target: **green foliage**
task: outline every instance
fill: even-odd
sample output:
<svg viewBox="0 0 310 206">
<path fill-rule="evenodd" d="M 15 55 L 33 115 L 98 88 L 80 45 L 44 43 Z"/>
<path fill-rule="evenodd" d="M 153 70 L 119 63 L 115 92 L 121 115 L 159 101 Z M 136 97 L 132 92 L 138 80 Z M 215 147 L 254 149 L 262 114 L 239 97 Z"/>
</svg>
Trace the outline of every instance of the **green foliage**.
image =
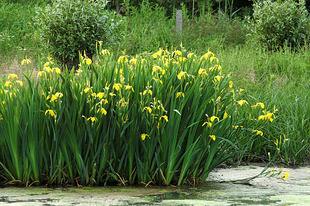
<svg viewBox="0 0 310 206">
<path fill-rule="evenodd" d="M 145 51 L 152 51 L 156 50 L 160 47 L 165 47 L 172 46 L 175 38 L 175 35 L 173 31 L 174 25 L 174 21 L 165 16 L 165 12 L 162 8 L 157 6 L 153 6 L 146 2 L 141 4 L 141 8 L 137 9 L 133 8 L 130 12 L 129 16 L 124 17 L 124 20 L 120 29 L 122 36 L 120 43 L 116 46 L 118 50 L 126 50 L 127 53 L 134 54 L 139 53 Z"/>
<path fill-rule="evenodd" d="M 19 4 L 34 4 L 43 3 L 47 3 L 51 1 L 52 0 L 0 0 L 0 3 L 10 3 L 14 4 L 18 3 Z"/>
<path fill-rule="evenodd" d="M 219 15 L 217 16 L 203 16 L 196 18 L 192 19 L 186 18 L 184 21 L 184 32 L 182 36 L 182 43 L 185 47 L 193 50 L 202 52 L 206 48 L 212 48 L 219 51 L 223 49 L 245 44 L 246 38 L 246 29 L 243 23 L 240 19 L 230 19 L 225 16 Z"/>
<path fill-rule="evenodd" d="M 0 62 L 1 60 L 0 66 L 3 63 L 8 63 L 12 60 L 17 56 L 23 56 L 27 54 L 29 56 L 36 56 L 44 49 L 40 47 L 40 37 L 35 33 L 36 29 L 33 25 L 32 19 L 35 12 L 36 4 L 22 4 L 4 3 L 0 3 Z"/>
<path fill-rule="evenodd" d="M 294 0 L 280 1 L 275 1 L 267 0 L 255 3 L 254 7 L 253 22 L 251 26 L 253 36 L 263 45 L 270 49 L 277 49 L 286 45 L 293 47 L 301 46 L 302 45 L 309 41 L 310 36 L 309 25 L 309 16 L 307 11 L 303 0 L 298 2 Z"/>
<path fill-rule="evenodd" d="M 213 16 L 209 15 L 202 16 L 195 18 L 190 18 L 187 13 L 183 12 L 183 21 L 184 23 L 182 35 L 178 35 L 175 31 L 175 19 L 170 19 L 165 15 L 165 11 L 161 7 L 153 6 L 147 3 L 142 3 L 140 9 L 132 9 L 129 15 L 125 17 L 121 28 L 120 27 L 122 37 L 119 44 L 114 47 L 114 50 L 125 51 L 131 54 L 135 54 L 145 51 L 150 51 L 158 49 L 159 47 L 166 48 L 178 48 L 181 44 L 185 47 L 193 51 L 202 52 L 209 48 L 218 51 L 221 49 L 233 46 L 245 44 L 246 36 L 246 28 L 243 24 L 243 22 L 240 18 L 231 19 L 224 15 Z"/>
<path fill-rule="evenodd" d="M 264 135 L 266 125 L 273 124 L 274 115 L 261 103 L 253 109 L 251 102 L 244 100 L 245 96 L 241 90 L 236 90 L 228 76 L 224 74 L 218 60 L 212 52 L 208 52 L 201 57 L 183 50 L 170 51 L 160 50 L 152 54 L 129 56 L 124 55 L 117 58 L 105 50 L 101 50 L 100 55 L 93 62 L 87 57 L 83 57 L 78 72 L 61 71 L 50 59 L 38 73 L 36 78 L 28 77 L 22 82 L 16 75 L 11 74 L 1 83 L 0 96 L 1 100 L 0 109 L 0 150 L 1 176 L 6 177 L 6 182 L 13 181 L 17 183 L 37 182 L 41 184 L 80 184 L 87 185 L 134 184 L 179 185 L 204 181 L 211 170 L 228 159 L 233 158 L 238 151 L 237 145 L 241 137 L 246 137 L 243 141 L 251 141 Z M 266 115 L 265 119 L 258 118 Z"/>
<path fill-rule="evenodd" d="M 41 31 L 44 42 L 47 42 L 51 54 L 59 61 L 69 66 L 76 65 L 78 63 L 79 53 L 85 51 L 88 56 L 92 56 L 95 52 L 96 48 L 96 42 L 101 41 L 104 46 L 109 46 L 117 40 L 117 36 L 116 29 L 118 25 L 115 14 L 106 10 L 106 1 L 104 0 L 97 1 L 87 0 L 57 0 L 54 1 L 44 9 L 38 11 L 38 25 Z"/>
<path fill-rule="evenodd" d="M 184 29 L 181 37 L 174 34 L 174 18 L 168 19 L 163 8 L 144 3 L 140 9 L 130 9 L 128 14 L 124 18 L 120 32 L 123 37 L 120 42 L 112 47 L 115 53 L 119 54 L 125 51 L 133 55 L 146 51 L 156 50 L 160 47 L 168 47 L 179 48 L 180 44 L 200 54 L 209 48 L 216 51 L 221 58 L 223 69 L 229 72 L 236 85 L 246 89 L 246 93 L 254 99 L 263 99 L 269 102 L 279 110 L 276 114 L 277 120 L 264 129 L 264 137 L 252 138 L 245 132 L 238 144 L 239 149 L 235 157 L 242 161 L 255 161 L 268 160 L 268 153 L 277 162 L 282 162 L 288 164 L 302 164 L 308 162 L 310 143 L 310 115 L 309 106 L 310 96 L 308 91 L 310 87 L 309 82 L 310 75 L 309 71 L 309 48 L 305 46 L 297 51 L 287 47 L 271 52 L 266 51 L 256 44 L 245 43 L 246 30 L 244 28 L 245 22 L 237 18 L 227 18 L 223 15 L 208 15 L 197 18 L 191 18 L 187 15 L 184 16 Z M 32 18 L 37 5 L 1 3 L 0 26 L 0 60 L 2 64 L 6 64 L 17 55 L 18 61 L 21 61 L 20 56 L 29 56 L 35 63 L 38 54 L 46 57 L 46 51 L 38 41 L 36 29 L 32 24 Z M 29 170 L 27 173 L 31 174 L 28 159 L 25 164 Z M 37 169 L 36 176 L 46 169 Z M 32 157 L 31 164 L 35 164 L 36 158 Z M 46 108 L 41 105 L 42 111 L 41 115 Z M 2 174 L 6 171 L 0 168 L 0 173 Z M 25 107 L 30 106 L 29 101 Z M 39 123 L 34 120 L 34 125 Z M 0 142 L 5 140 L 0 137 Z M 0 85 L 6 83 L 0 81 Z M 43 177 L 41 181 L 47 181 Z M 25 158 L 29 155 L 24 153 Z M 21 67 L 20 64 L 14 67 Z M 44 8 L 44 3 L 40 7 Z M 22 70 L 27 69 L 22 66 Z M 27 68 L 32 71 L 32 67 Z M 44 98 L 39 101 L 44 102 Z M 26 117 L 24 122 L 28 122 Z"/>
<path fill-rule="evenodd" d="M 247 143 L 242 145 L 246 154 L 239 154 L 249 158 L 243 160 L 254 161 L 269 161 L 268 152 L 274 161 L 291 165 L 307 164 L 309 160 L 310 136 L 310 114 L 309 105 L 310 95 L 308 91 L 310 87 L 309 79 L 310 75 L 308 60 L 310 54 L 308 48 L 302 48 L 299 52 L 293 51 L 289 48 L 284 48 L 278 51 L 272 53 L 259 48 L 253 48 L 257 45 L 247 45 L 247 46 L 220 51 L 219 54 L 223 60 L 223 67 L 232 73 L 232 78 L 239 87 L 247 88 L 247 93 L 254 98 L 258 98 L 270 102 L 271 106 L 275 106 L 278 111 L 276 115 L 278 120 L 267 128 L 268 134 L 265 138 L 261 138 L 255 141 L 253 145 Z"/>
<path fill-rule="evenodd" d="M 184 12 L 184 31 L 181 37 L 175 34 L 175 22 L 174 18 L 170 19 L 167 17 L 163 8 L 145 2 L 140 5 L 140 8 L 132 8 L 126 17 L 125 15 L 116 30 L 117 36 L 117 41 L 113 40 L 113 44 L 110 45 L 114 51 L 121 51 L 126 50 L 129 54 L 134 54 L 146 51 L 152 51 L 162 47 L 172 47 L 177 48 L 181 43 L 192 51 L 203 52 L 209 48 L 218 51 L 224 47 L 231 46 L 235 46 L 239 44 L 244 44 L 246 34 L 242 20 L 238 19 L 231 19 L 224 16 L 226 15 L 212 16 L 208 15 L 195 18 L 191 18 Z M 11 36 L 10 41 L 5 37 L 1 43 L 1 48 L 0 52 L 9 56 L 13 54 L 21 53 L 16 50 L 21 50 L 22 54 L 17 56 L 35 56 L 46 57 L 47 50 L 39 40 L 39 30 L 42 28 L 48 28 L 41 24 L 33 26 L 32 18 L 34 17 L 36 7 L 42 8 L 40 9 L 46 12 L 45 5 L 32 5 L 10 4 L 10 7 L 7 6 L 2 10 L 9 14 L 1 16 L 6 18 L 3 21 L 8 22 L 2 25 L 8 25 L 7 29 L 5 29 L 6 35 Z M 15 24 L 20 24 L 20 32 L 12 28 Z M 21 14 L 15 19 L 15 13 Z M 54 31 L 47 31 L 52 35 Z M 24 40 L 20 42 L 17 37 Z M 61 50 L 57 46 L 56 51 Z M 5 64 L 8 60 L 2 60 Z M 27 49 L 23 52 L 22 47 Z"/>
<path fill-rule="evenodd" d="M 148 3 L 151 5 L 156 5 L 162 7 L 167 15 L 167 16 L 172 17 L 175 9 L 179 8 L 180 3 L 185 6 L 187 11 L 189 12 L 192 17 L 197 16 L 203 16 L 208 13 L 210 14 L 215 12 L 220 13 L 224 13 L 227 15 L 232 16 L 236 13 L 241 11 L 245 9 L 252 9 L 252 1 L 236 0 L 181 0 L 142 0 L 144 1 L 138 0 L 110 0 L 109 3 L 109 7 L 115 10 L 120 13 L 127 13 L 130 7 L 140 8 L 142 4 Z"/>
</svg>

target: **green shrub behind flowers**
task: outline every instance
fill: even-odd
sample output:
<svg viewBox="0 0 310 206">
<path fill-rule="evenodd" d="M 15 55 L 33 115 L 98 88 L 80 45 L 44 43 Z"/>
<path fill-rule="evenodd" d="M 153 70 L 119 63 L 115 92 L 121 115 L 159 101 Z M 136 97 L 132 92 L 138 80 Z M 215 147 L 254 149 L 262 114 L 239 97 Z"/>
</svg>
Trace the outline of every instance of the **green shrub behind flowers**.
<svg viewBox="0 0 310 206">
<path fill-rule="evenodd" d="M 96 53 L 96 41 L 101 41 L 103 45 L 110 46 L 114 44 L 118 41 L 119 35 L 118 29 L 120 22 L 120 18 L 118 17 L 112 12 L 106 9 L 107 0 L 54 0 L 53 2 L 42 9 L 37 9 L 36 21 L 40 34 L 42 38 L 42 42 L 46 44 L 49 52 L 54 56 L 56 60 L 70 68 L 77 65 L 79 60 L 79 51 L 85 51 L 89 57 Z"/>
<path fill-rule="evenodd" d="M 201 56 L 182 50 L 169 51 L 161 49 L 154 53 L 134 56 L 115 56 L 108 51 L 99 49 L 98 55 L 93 60 L 86 56 L 82 57 L 78 71 L 63 71 L 55 66 L 52 59 L 45 63 L 41 71 L 23 79 L 12 73 L 2 83 L 0 94 L 1 99 L 0 110 L 1 117 L 0 130 L 1 176 L 5 177 L 4 182 L 13 181 L 17 183 L 61 184 L 70 185 L 80 184 L 85 185 L 142 184 L 171 185 L 194 184 L 204 180 L 212 169 L 232 158 L 239 152 L 239 142 L 244 141 L 252 143 L 265 137 L 266 125 L 273 121 L 274 114 L 268 111 L 264 103 L 251 102 L 240 90 L 235 89 L 228 75 L 223 74 L 218 58 L 210 51 Z"/>
</svg>

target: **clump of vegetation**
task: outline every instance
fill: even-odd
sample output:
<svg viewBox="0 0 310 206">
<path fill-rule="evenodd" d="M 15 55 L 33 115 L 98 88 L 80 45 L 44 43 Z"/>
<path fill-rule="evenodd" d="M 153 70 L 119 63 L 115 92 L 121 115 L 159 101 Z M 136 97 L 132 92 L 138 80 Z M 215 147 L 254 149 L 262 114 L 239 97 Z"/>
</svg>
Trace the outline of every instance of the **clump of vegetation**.
<svg viewBox="0 0 310 206">
<path fill-rule="evenodd" d="M 153 184 L 162 185 L 195 183 L 206 178 L 211 170 L 228 159 L 233 158 L 238 150 L 239 141 L 253 141 L 268 134 L 264 127 L 273 122 L 276 115 L 261 102 L 252 103 L 241 90 L 237 90 L 228 76 L 224 74 L 216 56 L 210 51 L 201 56 L 185 51 L 176 50 L 172 52 L 160 49 L 156 53 L 133 56 L 122 55 L 116 59 L 108 50 L 100 50 L 100 56 L 93 61 L 87 57 L 83 57 L 77 72 L 61 71 L 50 59 L 38 73 L 38 79 L 27 78 L 24 82 L 15 74 L 8 75 L 7 79 L 0 83 L 0 112 L 1 116 L 0 127 L 0 149 L 1 175 L 8 181 L 17 180 L 24 184 L 28 182 L 38 182 L 42 184 L 81 184 L 85 185 L 122 184 Z"/>
<path fill-rule="evenodd" d="M 270 161 L 274 160 L 278 163 L 297 165 L 308 163 L 310 151 L 310 96 L 308 91 L 310 87 L 309 57 L 310 53 L 307 45 L 300 48 L 285 46 L 273 52 L 268 51 L 255 41 L 244 42 L 248 31 L 244 30 L 246 24 L 242 19 L 228 13 L 216 12 L 217 6 L 207 14 L 196 16 L 197 11 L 192 9 L 188 3 L 184 9 L 184 26 L 182 36 L 174 34 L 175 20 L 173 13 L 167 14 L 164 8 L 155 5 L 154 0 L 149 3 L 129 2 L 138 4 L 134 8 L 130 6 L 125 8 L 120 34 L 123 38 L 116 44 L 112 46 L 114 57 L 125 52 L 133 56 L 144 51 L 154 51 L 160 47 L 167 48 L 179 48 L 180 43 L 198 55 L 204 53 L 209 47 L 218 53 L 225 71 L 231 72 L 231 78 L 236 86 L 246 88 L 245 95 L 253 98 L 268 101 L 269 108 L 274 106 L 278 109 L 276 121 L 264 126 L 263 135 L 254 137 L 255 133 L 249 133 L 251 126 L 237 127 L 248 132 L 238 132 L 239 140 L 229 139 L 240 149 L 235 156 L 239 161 Z M 60 150 L 56 144 L 52 147 L 43 146 L 40 138 L 36 138 L 38 134 L 48 136 L 55 130 L 45 122 L 43 131 L 34 117 L 30 117 L 35 108 L 40 108 L 33 116 L 41 118 L 39 122 L 44 122 L 44 116 L 46 100 L 32 93 L 40 103 L 30 103 L 30 96 L 23 107 L 23 111 L 27 111 L 26 105 L 30 107 L 28 116 L 17 113 L 16 117 L 23 117 L 21 128 L 28 128 L 24 132 L 19 130 L 17 139 L 11 139 L 1 133 L 0 144 L 4 145 L 11 140 L 11 144 L 19 143 L 18 150 L 11 151 L 17 155 L 8 155 L 7 157 L 23 163 L 16 170 L 24 168 L 20 173 L 23 178 L 17 178 L 11 165 L 7 160 L 3 161 L 8 152 L 2 153 L 1 161 L 9 170 L 0 167 L 0 177 L 0 182 L 16 179 L 38 179 L 42 182 L 61 184 L 62 180 L 56 178 L 62 176 L 64 182 L 73 182 L 72 178 L 79 176 L 77 172 L 69 172 L 81 167 L 90 174 L 90 169 L 85 169 L 92 158 L 87 156 L 83 144 L 88 143 L 85 136 L 77 144 L 81 154 L 79 158 L 79 152 L 73 155 L 72 150 L 73 146 L 62 147 L 62 154 L 69 154 L 69 158 L 58 157 L 45 162 L 49 158 L 42 149 L 38 150 L 39 154 L 44 154 L 42 158 L 31 152 L 31 156 L 28 148 L 43 148 L 54 154 Z M 39 71 L 39 75 L 43 76 L 47 73 L 62 74 L 57 78 L 51 79 L 47 82 L 40 81 L 38 88 L 46 86 L 45 90 L 54 85 L 53 79 L 61 90 L 55 97 L 63 95 L 67 98 L 63 89 L 58 83 L 65 83 L 61 77 L 70 78 L 50 63 L 44 66 L 39 57 L 47 57 L 47 50 L 39 41 L 37 28 L 31 23 L 37 7 L 45 8 L 49 2 L 39 0 L 23 1 L 19 0 L 13 1 L 5 0 L 0 2 L 0 73 L 1 79 L 0 84 L 11 85 L 4 80 L 5 73 L 16 71 L 34 70 L 29 64 L 30 60 L 35 66 L 37 61 L 40 69 L 44 67 L 45 72 Z M 103 66 L 95 66 L 87 54 L 88 58 L 83 57 L 82 70 L 87 71 L 84 67 L 86 63 L 91 63 L 89 80 L 85 77 L 82 83 L 93 86 L 95 75 Z M 112 159 L 104 176 L 110 181 L 116 180 L 117 174 L 111 168 L 115 170 L 117 158 Z M 65 173 L 48 178 L 47 168 L 57 164 L 56 158 L 59 162 L 59 171 L 53 170 L 54 175 L 61 170 Z M 66 117 L 58 121 L 56 137 L 60 139 L 61 124 L 67 125 L 71 119 Z M 18 93 L 20 96 L 34 92 L 27 86 Z M 21 139 L 21 135 L 29 131 L 29 128 L 40 128 L 29 133 L 26 139 Z M 71 168 L 65 167 L 63 161 L 72 163 Z M 19 145 L 27 143 L 29 137 L 30 144 L 26 147 Z M 1 113 L 0 123 L 6 121 Z M 77 88 L 72 92 L 78 97 Z M 123 162 L 129 157 L 124 154 Z M 38 86 L 31 79 L 31 85 Z M 57 117 L 64 117 L 57 111 Z M 237 4 L 248 2 L 239 0 Z M 186 13 L 186 8 L 193 16 Z M 114 65 L 106 68 L 115 69 Z M 106 74 L 99 71 L 99 76 Z M 107 64 L 117 63 L 113 60 Z M 2 103 L 4 92 L 0 98 Z M 51 133 L 46 135 L 45 129 Z M 18 160 L 20 154 L 24 158 Z M 85 107 L 79 109 L 85 112 Z M 82 158 L 81 163 L 75 163 Z M 39 112 L 43 116 L 36 116 Z M 39 160 L 36 167 L 35 160 Z M 98 169 L 98 160 L 95 161 Z M 38 165 L 44 168 L 37 169 Z M 125 170 L 122 169 L 122 178 Z M 77 132 L 78 135 L 86 133 Z M 222 7 L 225 1 L 221 1 Z M 202 0 L 201 6 L 205 5 Z M 287 33 L 285 29 L 281 32 Z M 4 93 L 8 91 L 7 86 Z M 114 157 L 119 157 L 119 153 Z M 136 178 L 136 182 L 141 181 Z"/>
<path fill-rule="evenodd" d="M 261 44 L 265 46 L 269 49 L 277 49 L 282 47 L 285 45 L 292 47 L 302 46 L 310 39 L 309 22 L 309 15 L 307 10 L 305 6 L 305 2 L 303 1 L 288 0 L 284 1 L 275 1 L 268 0 L 255 3 L 254 8 L 252 30 L 253 35 Z"/>
<path fill-rule="evenodd" d="M 69 66 L 76 66 L 79 60 L 79 52 L 86 52 L 87 56 L 91 56 L 95 53 L 96 47 L 96 42 L 100 41 L 104 46 L 108 46 L 117 40 L 117 34 L 116 30 L 118 25 L 117 19 L 113 12 L 106 10 L 106 0 L 91 1 L 93 0 L 57 0 L 54 1 L 43 9 L 38 11 L 38 26 L 41 30 L 42 37 L 44 42 L 47 42 L 50 53 L 59 61 Z"/>
</svg>

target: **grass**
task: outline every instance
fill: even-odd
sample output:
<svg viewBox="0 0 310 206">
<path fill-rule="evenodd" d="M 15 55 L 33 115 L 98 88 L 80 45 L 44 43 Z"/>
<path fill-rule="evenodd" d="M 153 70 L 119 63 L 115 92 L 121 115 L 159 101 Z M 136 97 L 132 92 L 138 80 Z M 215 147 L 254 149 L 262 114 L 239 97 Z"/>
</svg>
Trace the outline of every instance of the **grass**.
<svg viewBox="0 0 310 206">
<path fill-rule="evenodd" d="M 245 89 L 245 93 L 253 102 L 261 100 L 270 104 L 270 111 L 273 106 L 278 109 L 275 120 L 264 128 L 264 137 L 254 137 L 250 135 L 240 135 L 241 139 L 235 142 L 236 146 L 240 149 L 231 163 L 246 161 L 273 161 L 290 165 L 300 165 L 309 163 L 310 155 L 310 95 L 308 91 L 310 87 L 309 79 L 310 75 L 309 61 L 310 51 L 308 47 L 302 48 L 298 51 L 293 51 L 289 48 L 274 52 L 267 51 L 248 40 L 246 24 L 243 20 L 227 18 L 223 15 L 213 16 L 208 15 L 198 18 L 184 17 L 184 29 L 182 37 L 174 33 L 174 19 L 167 18 L 163 9 L 145 4 L 139 10 L 131 9 L 129 16 L 123 18 L 122 29 L 122 38 L 118 46 L 109 48 L 117 55 L 124 53 L 133 55 L 145 52 L 156 51 L 159 47 L 166 48 L 186 48 L 200 55 L 209 49 L 217 53 L 224 71 L 230 73 L 235 85 Z M 43 144 L 39 137 L 42 133 L 58 134 L 56 128 L 50 128 L 46 131 L 36 131 L 30 141 L 35 141 L 30 149 L 31 155 L 22 149 L 24 157 L 28 157 L 28 162 L 22 167 L 21 159 L 11 151 L 12 157 L 9 161 L 15 161 L 9 171 L 16 171 L 10 175 L 6 174 L 7 179 L 20 179 L 25 180 L 29 178 L 33 181 L 39 180 L 54 183 L 66 183 L 67 179 L 73 185 L 75 181 L 93 183 L 91 179 L 93 172 L 101 170 L 107 162 L 96 162 L 96 170 L 90 162 L 80 160 L 80 153 L 84 155 L 88 154 L 82 146 L 86 140 L 86 135 L 92 134 L 87 126 L 80 128 L 76 127 L 62 126 L 74 131 L 85 132 L 82 139 L 78 140 L 77 148 L 70 142 L 71 147 L 65 148 L 56 145 L 51 150 L 55 155 L 55 160 L 49 160 L 50 165 L 42 166 L 43 159 L 36 164 L 38 156 L 34 153 L 39 145 Z M 41 58 L 46 57 L 36 33 L 32 28 L 31 20 L 34 15 L 34 4 L 6 3 L 0 3 L 1 7 L 0 23 L 0 34 L 9 40 L 0 40 L 1 64 L 10 64 L 11 60 L 29 56 L 43 68 Z M 134 160 L 141 161 L 136 154 L 126 158 L 119 154 L 114 154 L 115 158 L 110 171 L 110 180 L 120 183 L 128 181 L 144 183 L 153 179 L 142 167 L 133 165 Z M 167 169 L 163 173 L 165 178 L 160 177 L 156 171 L 152 168 L 158 182 L 178 184 L 178 180 L 172 179 L 170 171 L 173 166 L 163 165 Z M 30 116 L 32 108 L 39 107 L 43 108 L 44 104 L 30 101 L 31 96 L 26 96 L 28 104 L 23 107 L 23 111 L 28 111 Z M 55 165 L 49 179 L 42 179 L 42 170 Z M 172 158 L 172 165 L 177 160 L 173 153 L 166 153 L 166 157 Z M 27 128 L 34 128 L 40 121 L 41 116 L 37 121 L 32 117 L 35 121 Z M 96 182 L 106 180 L 107 176 L 99 177 L 97 172 Z M 12 119 L 11 124 L 17 126 L 18 119 Z M 148 168 L 153 166 L 151 162 L 144 162 Z M 120 169 L 124 164 L 127 168 L 126 173 Z M 125 151 L 133 150 L 128 146 L 121 149 Z M 187 162 L 191 161 L 190 156 L 184 158 Z M 13 131 L 9 131 L 11 136 L 16 136 Z M 188 168 L 187 164 L 182 164 L 182 168 Z M 71 137 L 67 141 L 77 141 Z M 11 138 L 12 144 L 18 140 Z M 193 143 L 192 146 L 196 147 L 198 143 Z M 194 152 L 192 147 L 187 151 Z M 173 141 L 166 144 L 174 145 Z M 59 150 L 61 150 L 61 155 L 57 155 Z M 24 115 L 24 119 L 31 118 Z M 174 153 L 178 150 L 170 150 Z M 124 163 L 124 157 L 128 162 Z M 82 175 L 85 179 L 79 179 Z M 183 171 L 194 171 L 189 169 Z M 136 176 L 132 177 L 133 172 Z M 23 46 L 26 50 L 21 49 Z"/>
<path fill-rule="evenodd" d="M 207 15 L 200 18 L 189 18 L 184 11 L 184 23 L 183 34 L 181 35 L 176 34 L 175 29 L 175 20 L 167 17 L 163 8 L 143 3 L 139 9 L 133 8 L 130 12 L 130 16 L 124 17 L 121 29 L 123 37 L 118 45 L 112 49 L 120 52 L 123 51 L 132 54 L 140 53 L 146 51 L 153 51 L 159 48 L 164 48 L 168 47 L 179 48 L 181 45 L 190 50 L 199 53 L 203 53 L 211 47 L 212 51 L 218 52 L 224 49 L 242 45 L 244 45 L 246 41 L 246 29 L 244 24 L 239 18 L 231 19 L 224 15 L 213 16 Z"/>
<path fill-rule="evenodd" d="M 223 59 L 223 67 L 232 73 L 237 85 L 247 89 L 248 93 L 253 97 L 263 99 L 269 102 L 279 110 L 277 113 L 277 125 L 270 129 L 270 137 L 268 149 L 260 152 L 253 150 L 251 153 L 261 157 L 264 153 L 266 158 L 269 151 L 277 157 L 278 162 L 295 165 L 301 164 L 309 162 L 310 127 L 309 108 L 309 104 L 310 94 L 307 92 L 310 86 L 309 81 L 310 74 L 309 65 L 307 61 L 310 55 L 310 51 L 306 48 L 296 52 L 292 51 L 288 48 L 278 52 L 268 52 L 251 48 L 243 47 L 220 52 L 219 56 Z"/>
<path fill-rule="evenodd" d="M 37 6 L 43 4 L 29 3 L 13 3 L 0 1 L 0 62 L 0 66 L 6 64 L 11 64 L 15 59 L 19 60 L 25 57 L 25 56 L 37 58 L 40 54 L 44 53 L 44 48 L 41 43 L 39 39 L 39 35 L 36 33 L 36 29 L 33 25 L 33 19 L 35 12 Z"/>
</svg>

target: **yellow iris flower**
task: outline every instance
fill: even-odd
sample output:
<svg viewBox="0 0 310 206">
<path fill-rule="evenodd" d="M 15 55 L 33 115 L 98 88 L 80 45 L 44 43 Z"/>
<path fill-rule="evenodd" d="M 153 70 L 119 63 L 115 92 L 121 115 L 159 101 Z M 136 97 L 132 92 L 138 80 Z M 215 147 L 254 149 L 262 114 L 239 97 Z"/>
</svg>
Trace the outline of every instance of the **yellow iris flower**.
<svg viewBox="0 0 310 206">
<path fill-rule="evenodd" d="M 159 49 L 158 51 L 152 54 L 152 56 L 155 60 L 156 59 L 162 56 L 163 52 L 163 49 Z"/>
<path fill-rule="evenodd" d="M 50 102 L 56 102 L 63 97 L 63 94 L 60 92 L 55 92 L 57 93 L 48 96 L 47 99 L 48 100 L 50 100 Z"/>
<path fill-rule="evenodd" d="M 186 95 L 182 92 L 177 92 L 176 94 L 176 98 L 181 98 L 185 96 Z"/>
<path fill-rule="evenodd" d="M 137 59 L 136 58 L 132 58 L 129 62 L 130 64 L 134 66 L 135 65 L 137 64 Z"/>
<path fill-rule="evenodd" d="M 229 88 L 232 89 L 234 84 L 233 81 L 230 80 L 229 83 Z"/>
<path fill-rule="evenodd" d="M 286 171 L 282 174 L 281 178 L 284 180 L 288 180 L 288 179 L 290 175 L 288 171 Z"/>
<path fill-rule="evenodd" d="M 209 135 L 210 139 L 214 141 L 216 141 L 217 138 L 216 135 Z"/>
<path fill-rule="evenodd" d="M 144 90 L 142 94 L 143 96 L 148 95 L 152 96 L 153 92 L 151 91 L 153 90 L 147 89 L 145 90 Z"/>
<path fill-rule="evenodd" d="M 4 87 L 8 88 L 12 88 L 13 84 L 11 81 L 6 81 L 4 85 Z"/>
<path fill-rule="evenodd" d="M 56 112 L 53 110 L 49 109 L 45 111 L 45 115 L 48 116 L 52 117 L 52 118 L 56 119 Z"/>
<path fill-rule="evenodd" d="M 201 67 L 198 71 L 198 75 L 201 76 L 207 76 L 207 74 L 208 74 L 206 69 L 202 68 Z"/>
<path fill-rule="evenodd" d="M 258 118 L 258 120 L 262 121 L 266 121 L 273 122 L 274 118 L 274 114 L 270 112 L 268 112 L 264 115 L 260 115 Z"/>
<path fill-rule="evenodd" d="M 181 80 L 185 79 L 187 75 L 187 73 L 183 71 L 182 71 L 178 73 L 177 76 L 178 79 Z"/>
<path fill-rule="evenodd" d="M 227 112 L 225 110 L 223 117 L 223 119 L 227 119 L 229 116 Z"/>
<path fill-rule="evenodd" d="M 148 134 L 144 133 L 143 132 L 140 136 L 141 140 L 143 141 L 148 138 L 150 138 L 150 136 Z"/>
<path fill-rule="evenodd" d="M 134 91 L 132 86 L 128 85 L 125 85 L 125 90 L 130 91 L 134 92 L 132 91 Z"/>
<path fill-rule="evenodd" d="M 12 73 L 8 75 L 8 80 L 12 81 L 18 79 L 18 75 L 13 73 Z"/>
<path fill-rule="evenodd" d="M 152 108 L 150 107 L 145 107 L 144 106 L 143 111 L 145 111 L 151 114 L 152 112 Z"/>
<path fill-rule="evenodd" d="M 258 136 L 263 136 L 264 134 L 262 131 L 258 130 L 253 130 L 253 134 L 254 133 Z"/>
<path fill-rule="evenodd" d="M 214 78 L 214 82 L 216 83 L 220 82 L 223 78 L 222 76 L 218 75 L 217 74 Z"/>
<path fill-rule="evenodd" d="M 261 109 L 265 109 L 265 104 L 261 102 L 260 102 L 256 103 L 256 104 L 251 106 L 252 108 L 256 108 L 260 107 Z"/>
<path fill-rule="evenodd" d="M 90 58 L 86 57 L 84 60 L 84 61 L 87 65 L 91 65 L 92 64 L 92 60 Z"/>
<path fill-rule="evenodd" d="M 44 71 L 38 71 L 37 75 L 38 73 L 38 77 L 41 77 L 46 76 L 46 72 Z"/>
<path fill-rule="evenodd" d="M 104 116 L 108 115 L 107 114 L 107 112 L 104 108 L 100 108 L 98 111 L 98 113 L 99 113 Z"/>
<path fill-rule="evenodd" d="M 124 55 L 123 55 L 119 57 L 117 62 L 120 64 L 127 63 L 128 61 L 128 57 Z"/>
<path fill-rule="evenodd" d="M 240 107 L 241 106 L 248 104 L 248 102 L 247 101 L 242 99 L 242 100 L 237 101 L 237 103 Z"/>
<path fill-rule="evenodd" d="M 83 92 L 87 94 L 88 93 L 92 93 L 92 88 L 90 87 L 85 87 L 83 91 L 85 91 Z"/>
<path fill-rule="evenodd" d="M 116 83 L 113 85 L 113 89 L 117 91 L 120 91 L 122 87 L 122 84 L 118 83 Z"/>
<path fill-rule="evenodd" d="M 106 49 L 102 49 L 104 50 L 100 50 L 102 51 L 100 52 L 102 56 L 109 56 L 110 55 L 110 51 Z"/>
<path fill-rule="evenodd" d="M 215 120 L 219 121 L 219 118 L 216 116 L 211 116 L 209 119 L 209 120 L 211 123 L 215 122 Z"/>
<path fill-rule="evenodd" d="M 31 60 L 28 58 L 26 58 L 21 61 L 21 65 L 27 65 L 31 63 Z"/>
<path fill-rule="evenodd" d="M 214 56 L 214 53 L 210 52 L 212 51 L 208 51 L 208 52 L 202 55 L 201 60 L 206 60 L 206 61 L 210 59 L 210 57 Z"/>
<path fill-rule="evenodd" d="M 105 93 L 103 92 L 98 92 L 96 95 L 97 98 L 101 100 L 101 98 L 102 100 L 105 95 Z"/>
<path fill-rule="evenodd" d="M 162 120 L 166 122 L 168 122 L 168 116 L 166 115 L 164 115 L 160 117 L 160 120 Z"/>
</svg>

